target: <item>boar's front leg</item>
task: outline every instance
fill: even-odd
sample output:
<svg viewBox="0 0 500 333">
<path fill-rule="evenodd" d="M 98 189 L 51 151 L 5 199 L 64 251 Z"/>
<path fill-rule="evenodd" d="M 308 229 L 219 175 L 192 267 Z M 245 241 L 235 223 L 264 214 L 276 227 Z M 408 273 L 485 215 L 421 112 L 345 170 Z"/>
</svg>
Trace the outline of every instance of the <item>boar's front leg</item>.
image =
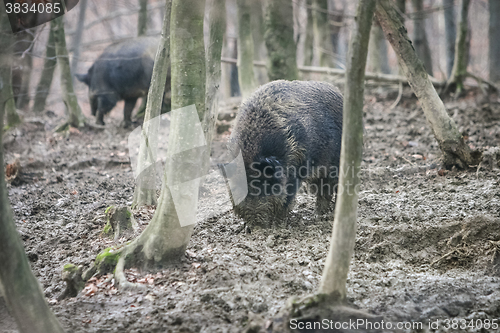
<svg viewBox="0 0 500 333">
<path fill-rule="evenodd" d="M 137 98 L 131 98 L 125 100 L 124 113 L 123 127 L 126 128 L 127 128 L 132 125 L 131 117 L 133 109 L 134 108 L 137 101 Z"/>
</svg>

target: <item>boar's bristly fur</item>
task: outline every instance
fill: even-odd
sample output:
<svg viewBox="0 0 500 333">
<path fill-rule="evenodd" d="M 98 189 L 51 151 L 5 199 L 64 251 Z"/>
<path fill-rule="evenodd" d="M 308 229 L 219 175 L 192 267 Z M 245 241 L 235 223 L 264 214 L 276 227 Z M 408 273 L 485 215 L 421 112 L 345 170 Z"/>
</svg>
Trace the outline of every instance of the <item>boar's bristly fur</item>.
<svg viewBox="0 0 500 333">
<path fill-rule="evenodd" d="M 235 213 L 251 224 L 263 226 L 270 226 L 285 220 L 303 180 L 311 185 L 309 189 L 316 192 L 316 209 L 318 214 L 328 213 L 337 186 L 342 130 L 342 117 L 343 97 L 336 87 L 326 82 L 306 81 L 286 81 L 280 80 L 263 85 L 248 98 L 240 108 L 235 129 L 232 136 L 230 146 L 234 155 L 241 151 L 246 171 L 248 194 L 245 199 L 234 207 Z"/>
</svg>

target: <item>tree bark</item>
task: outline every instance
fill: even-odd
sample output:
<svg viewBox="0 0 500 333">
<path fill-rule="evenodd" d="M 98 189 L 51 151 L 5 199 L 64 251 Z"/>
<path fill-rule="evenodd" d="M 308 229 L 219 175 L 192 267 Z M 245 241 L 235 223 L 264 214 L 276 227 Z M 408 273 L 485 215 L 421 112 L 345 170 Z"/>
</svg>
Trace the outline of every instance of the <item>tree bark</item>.
<svg viewBox="0 0 500 333">
<path fill-rule="evenodd" d="M 206 59 L 206 87 L 205 108 L 206 106 L 205 116 L 202 124 L 205 134 L 206 142 L 208 146 L 208 151 L 210 151 L 211 144 L 213 139 L 218 111 L 218 105 L 220 93 L 219 89 L 221 80 L 221 61 L 223 42 L 223 37 L 226 26 L 226 19 L 225 0 L 213 0 L 209 9 L 209 25 L 210 41 L 207 48 Z M 260 5 L 260 1 L 255 1 Z"/>
<path fill-rule="evenodd" d="M 448 79 L 451 75 L 454 61 L 455 53 L 456 29 L 455 19 L 454 4 L 454 0 L 443 0 L 444 10 L 445 33 L 446 47 L 446 55 L 447 73 Z"/>
<path fill-rule="evenodd" d="M 57 57 L 57 62 L 60 70 L 61 78 L 62 97 L 69 115 L 67 123 L 69 125 L 76 128 L 81 127 L 85 124 L 85 119 L 79 106 L 76 96 L 74 92 L 67 48 L 65 39 L 63 15 L 49 22 L 54 35 L 54 39 Z M 58 129 L 62 129 L 67 126 L 63 126 Z"/>
<path fill-rule="evenodd" d="M 471 155 L 470 148 L 466 145 L 454 121 L 447 113 L 444 105 L 433 86 L 425 70 L 421 61 L 413 48 L 402 23 L 398 18 L 395 7 L 390 0 L 378 0 L 376 14 L 387 39 L 395 50 L 401 67 L 412 89 L 419 100 L 422 106 L 425 116 L 430 124 L 431 128 L 443 154 L 443 163 L 446 168 L 450 168 L 454 165 L 464 168 L 475 163 L 475 159 Z"/>
<path fill-rule="evenodd" d="M 58 333 L 63 331 L 58 321 L 47 305 L 39 283 L 31 271 L 29 263 L 15 225 L 9 201 L 5 180 L 2 136 L 3 138 L 4 113 L 7 106 L 4 99 L 3 100 L 5 88 L 11 87 L 10 74 L 10 63 L 12 55 L 12 37 L 11 32 L 3 33 L 10 30 L 8 20 L 2 8 L 0 12 L 0 38 L 2 47 L 0 51 L 0 89 L 1 93 L 0 98 L 0 294 L 4 297 L 10 313 L 15 319 L 21 333 Z M 11 44 L 4 43 L 7 39 Z"/>
<path fill-rule="evenodd" d="M 147 8 L 148 0 L 139 0 L 140 10 L 139 9 L 138 24 L 138 36 L 146 35 L 147 29 L 148 12 Z"/>
<path fill-rule="evenodd" d="M 419 57 L 422 61 L 427 72 L 431 75 L 433 75 L 432 63 L 432 59 L 426 32 L 425 15 L 423 12 L 423 0 L 412 0 L 413 9 L 415 13 L 414 26 L 414 30 L 413 43 L 416 52 Z"/>
<path fill-rule="evenodd" d="M 53 78 L 55 68 L 57 64 L 56 52 L 55 48 L 54 39 L 54 34 L 53 29 L 49 29 L 49 36 L 46 47 L 46 52 L 41 76 L 38 84 L 34 101 L 34 105 L 33 110 L 36 112 L 42 112 L 45 108 L 46 104 L 46 100 L 49 94 Z"/>
<path fill-rule="evenodd" d="M 332 235 L 329 252 L 327 256 L 319 289 L 319 293 L 326 294 L 335 300 L 344 301 L 346 297 L 346 284 L 350 263 L 354 250 L 356 231 L 358 198 L 359 194 L 359 174 L 362 155 L 363 141 L 363 126 L 364 78 L 370 33 L 376 0 L 359 0 L 355 21 L 355 25 L 348 50 L 346 84 L 343 111 L 343 128 L 338 193 L 335 210 L 335 215 Z"/>
<path fill-rule="evenodd" d="M 312 17 L 313 39 L 313 55 L 312 66 L 333 67 L 332 55 L 333 51 L 332 43 L 330 33 L 328 11 L 328 0 L 312 0 Z"/>
<path fill-rule="evenodd" d="M 254 45 L 252 33 L 250 0 L 237 0 L 238 26 L 238 37 L 237 41 L 238 55 L 237 63 L 238 69 L 238 81 L 243 99 L 248 98 L 255 89 L 256 87 L 253 64 L 254 58 Z"/>
<path fill-rule="evenodd" d="M 266 0 L 265 18 L 266 28 L 264 37 L 268 53 L 268 77 L 272 81 L 280 79 L 295 80 L 298 78 L 298 73 L 296 61 L 296 46 L 293 37 L 293 8 L 291 0 Z"/>
<path fill-rule="evenodd" d="M 375 19 L 373 26 L 371 30 L 371 34 L 369 44 L 369 65 L 373 73 L 379 73 L 390 74 L 390 69 L 388 61 L 388 51 L 386 41 L 382 30 L 379 23 Z"/>
<path fill-rule="evenodd" d="M 162 104 L 170 59 L 170 32 L 171 0 L 167 0 L 161 36 L 156 55 L 148 95 L 141 137 L 137 168 L 138 176 L 132 205 L 132 209 L 146 205 L 156 205 L 156 173 L 157 151 L 158 137 L 160 125 L 160 117 Z"/>
<path fill-rule="evenodd" d="M 2 45 L 0 52 L 0 108 L 5 108 L 7 127 L 13 127 L 22 122 L 16 111 L 16 107 L 12 87 L 12 73 L 11 69 L 13 61 L 14 43 L 13 35 L 10 33 L 11 29 L 8 17 L 2 9 L 0 9 L 0 45 Z M 3 127 L 3 113 L 0 122 Z M 3 167 L 3 163 L 0 167 Z"/>
<path fill-rule="evenodd" d="M 251 12 L 251 21 L 252 33 L 254 49 L 254 60 L 262 60 L 267 58 L 267 52 L 266 47 L 264 41 L 264 33 L 265 29 L 264 22 L 264 17 L 262 0 L 250 0 Z M 256 86 L 261 85 L 266 83 L 270 80 L 268 80 L 267 72 L 265 68 L 254 68 L 254 76 L 256 80 Z"/>
<path fill-rule="evenodd" d="M 73 46 L 73 54 L 71 66 L 71 73 L 76 73 L 77 71 L 80 54 L 82 38 L 84 27 L 85 19 L 87 4 L 87 0 L 79 0 L 79 10 L 77 26 L 75 32 L 72 42 Z M 48 52 L 48 45 L 47 50 Z"/>
<path fill-rule="evenodd" d="M 500 42 L 500 2 L 497 0 L 489 0 L 489 15 L 490 13 L 489 23 L 489 80 L 495 82 L 500 82 Z"/>
<path fill-rule="evenodd" d="M 470 0 L 462 0 L 461 16 L 460 17 L 459 29 L 455 45 L 455 57 L 451 75 L 445 88 L 445 92 L 452 90 L 459 94 L 463 89 L 463 83 L 467 74 L 468 52 L 468 45 L 467 41 L 468 29 L 468 13 Z"/>
<path fill-rule="evenodd" d="M 13 67 L 13 82 L 14 96 L 16 99 L 16 108 L 22 110 L 26 110 L 30 101 L 30 90 L 29 92 L 33 63 L 32 54 L 34 39 L 36 28 L 19 32 L 15 36 L 16 41 L 14 49 L 15 69 Z"/>
</svg>

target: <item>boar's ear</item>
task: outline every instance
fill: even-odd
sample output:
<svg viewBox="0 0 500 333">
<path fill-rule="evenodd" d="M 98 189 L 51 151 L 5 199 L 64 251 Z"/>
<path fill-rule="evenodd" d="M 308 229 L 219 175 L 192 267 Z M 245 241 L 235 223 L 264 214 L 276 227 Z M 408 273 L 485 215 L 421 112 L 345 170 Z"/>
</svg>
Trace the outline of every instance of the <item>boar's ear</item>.
<svg viewBox="0 0 500 333">
<path fill-rule="evenodd" d="M 88 86 L 90 86 L 90 75 L 88 74 L 75 74 L 75 76 L 79 81 L 84 83 Z"/>
</svg>

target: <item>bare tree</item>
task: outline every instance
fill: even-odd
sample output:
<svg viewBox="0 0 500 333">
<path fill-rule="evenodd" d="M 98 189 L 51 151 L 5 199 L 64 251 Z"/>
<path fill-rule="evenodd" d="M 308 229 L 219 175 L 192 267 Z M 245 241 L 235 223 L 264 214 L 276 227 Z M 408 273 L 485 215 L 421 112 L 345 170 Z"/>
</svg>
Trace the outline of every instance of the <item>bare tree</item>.
<svg viewBox="0 0 500 333">
<path fill-rule="evenodd" d="M 444 91 L 455 91 L 458 95 L 463 89 L 463 83 L 467 75 L 468 51 L 467 34 L 468 36 L 468 13 L 470 0 L 462 0 L 462 4 L 458 34 L 456 39 L 455 48 L 455 58 L 451 74 L 448 80 Z"/>
<path fill-rule="evenodd" d="M 445 31 L 446 49 L 446 66 L 447 73 L 448 79 L 451 75 L 454 61 L 455 53 L 456 27 L 455 21 L 454 0 L 443 0 L 444 10 Z"/>
<path fill-rule="evenodd" d="M 4 96 L 4 91 L 11 87 L 10 74 L 10 59 L 12 55 L 12 38 L 6 38 L 6 35 L 11 36 L 10 32 L 2 33 L 10 29 L 4 10 L 0 10 L 0 40 L 2 47 L 0 51 L 0 104 L 0 294 L 4 297 L 10 312 L 15 319 L 21 333 L 62 333 L 63 331 L 59 323 L 47 304 L 39 283 L 31 271 L 28 260 L 14 222 L 6 187 L 4 169 L 3 144 L 2 142 L 5 110 L 7 106 Z"/>
<path fill-rule="evenodd" d="M 252 33 L 254 49 L 254 60 L 264 60 L 267 56 L 267 52 L 264 40 L 264 36 L 265 28 L 264 20 L 263 5 L 262 0 L 250 0 L 251 12 L 251 19 Z M 268 82 L 267 70 L 263 67 L 254 67 L 254 73 L 257 85 L 262 85 Z"/>
<path fill-rule="evenodd" d="M 10 24 L 7 15 L 0 9 L 0 45 L 2 45 L 0 52 L 0 108 L 5 108 L 6 117 L 7 122 L 6 127 L 12 127 L 22 122 L 16 111 L 16 107 L 12 87 L 12 70 L 11 72 L 14 45 L 13 47 L 13 36 L 10 32 Z M 0 122 L 3 127 L 3 114 Z"/>
<path fill-rule="evenodd" d="M 369 43 L 369 54 L 368 58 L 370 67 L 372 72 L 376 73 L 380 73 L 389 74 L 390 72 L 389 64 L 388 59 L 388 51 L 386 41 L 382 30 L 378 21 L 374 20 L 373 22 L 373 26 L 371 30 L 371 35 Z"/>
<path fill-rule="evenodd" d="M 148 0 L 139 0 L 140 10 L 139 9 L 138 24 L 138 36 L 146 35 L 147 27 L 148 13 L 147 8 Z"/>
<path fill-rule="evenodd" d="M 61 78 L 62 97 L 68 113 L 69 112 L 68 121 L 56 130 L 64 130 L 68 125 L 74 127 L 82 127 L 85 123 L 85 119 L 79 105 L 73 88 L 73 84 L 65 38 L 63 15 L 51 21 L 50 25 L 54 35 L 54 39 L 57 57 L 57 62 L 60 70 Z"/>
<path fill-rule="evenodd" d="M 496 0 L 489 0 L 489 12 L 490 16 L 489 21 L 489 80 L 496 82 L 500 81 L 500 26 L 500 2 Z"/>
<path fill-rule="evenodd" d="M 237 0 L 238 26 L 238 37 L 237 41 L 238 55 L 237 63 L 238 69 L 238 78 L 240 89 L 243 99 L 247 98 L 255 90 L 256 86 L 254 74 L 254 68 L 253 64 L 254 58 L 254 45 L 252 33 L 250 0 Z"/>
<path fill-rule="evenodd" d="M 156 151 L 158 140 L 159 124 L 162 104 L 170 59 L 170 30 L 171 0 L 167 0 L 163 25 L 160 41 L 156 55 L 148 95 L 141 137 L 137 169 L 140 173 L 137 180 L 132 206 L 133 209 L 144 205 L 156 205 Z"/>
<path fill-rule="evenodd" d="M 82 41 L 82 36 L 84 28 L 87 4 L 87 0 L 79 0 L 79 12 L 77 25 L 74 36 L 72 42 L 73 56 L 71 66 L 71 72 L 76 73 L 80 56 L 80 52 Z"/>
<path fill-rule="evenodd" d="M 13 77 L 13 86 L 14 96 L 16 99 L 16 108 L 22 110 L 26 110 L 30 101 L 30 93 L 29 91 L 33 65 L 32 52 L 36 28 L 26 30 L 16 33 L 15 38 L 16 42 L 14 48 L 14 61 L 12 73 Z"/>
<path fill-rule="evenodd" d="M 343 108 L 343 129 L 340 165 L 339 189 L 336 203 L 332 237 L 319 289 L 319 293 L 328 295 L 334 299 L 343 301 L 346 297 L 346 284 L 350 263 L 354 250 L 356 232 L 357 216 L 359 174 L 362 155 L 363 141 L 363 125 L 364 79 L 370 32 L 376 0 L 359 0 L 355 21 L 355 27 L 350 42 L 347 60 L 346 85 Z"/>
<path fill-rule="evenodd" d="M 265 20 L 266 24 L 265 39 L 266 45 L 268 52 L 268 76 L 271 81 L 280 79 L 293 80 L 298 78 L 298 73 L 296 61 L 296 46 L 293 37 L 293 8 L 291 0 L 266 0 Z"/>
<path fill-rule="evenodd" d="M 471 154 L 469 146 L 465 144 L 464 140 L 452 118 L 450 118 L 443 103 L 439 97 L 428 76 L 408 37 L 394 4 L 389 0 L 378 0 L 376 14 L 386 37 L 394 49 L 398 57 L 399 63 L 413 91 L 420 101 L 424 114 L 428 121 L 443 154 L 443 163 L 445 167 L 449 168 L 455 165 L 465 168 L 476 163 L 477 156 Z"/>
<path fill-rule="evenodd" d="M 313 39 L 313 55 L 312 66 L 333 67 L 332 56 L 333 51 L 332 42 L 330 34 L 328 8 L 328 0 L 312 0 L 312 17 Z"/>
<path fill-rule="evenodd" d="M 42 72 L 36 91 L 34 102 L 33 110 L 36 112 L 42 112 L 45 108 L 46 104 L 46 100 L 49 94 L 53 78 L 55 68 L 57 64 L 56 52 L 55 48 L 54 39 L 54 33 L 53 29 L 49 29 L 49 37 L 46 46 L 46 50 Z"/>
<path fill-rule="evenodd" d="M 414 26 L 413 43 L 417 54 L 422 61 L 427 72 L 431 75 L 433 74 L 432 59 L 429 45 L 427 37 L 425 19 L 425 14 L 423 11 L 423 0 L 412 0 L 413 9 L 415 13 Z"/>
</svg>

